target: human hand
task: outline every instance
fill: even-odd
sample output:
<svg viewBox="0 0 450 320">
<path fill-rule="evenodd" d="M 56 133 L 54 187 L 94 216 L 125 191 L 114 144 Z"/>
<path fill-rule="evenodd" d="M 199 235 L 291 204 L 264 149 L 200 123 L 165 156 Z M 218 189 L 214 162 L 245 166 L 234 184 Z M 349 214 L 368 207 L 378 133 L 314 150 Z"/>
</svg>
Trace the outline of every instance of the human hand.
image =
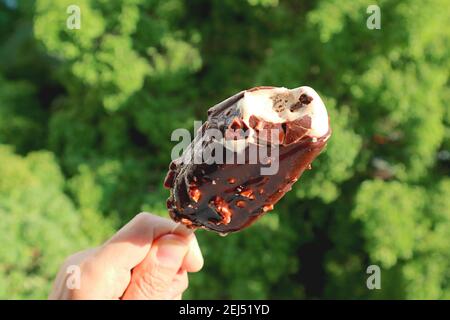
<svg viewBox="0 0 450 320">
<path fill-rule="evenodd" d="M 49 299 L 181 299 L 181 295 L 188 287 L 188 272 L 197 272 L 203 267 L 203 258 L 194 233 L 182 225 L 166 219 L 146 213 L 140 213 L 121 229 L 103 245 L 77 253 L 66 259 L 57 276 Z M 73 276 L 79 276 L 78 282 L 73 282 L 75 286 L 69 284 Z M 70 274 L 69 270 L 77 270 L 80 272 Z"/>
</svg>

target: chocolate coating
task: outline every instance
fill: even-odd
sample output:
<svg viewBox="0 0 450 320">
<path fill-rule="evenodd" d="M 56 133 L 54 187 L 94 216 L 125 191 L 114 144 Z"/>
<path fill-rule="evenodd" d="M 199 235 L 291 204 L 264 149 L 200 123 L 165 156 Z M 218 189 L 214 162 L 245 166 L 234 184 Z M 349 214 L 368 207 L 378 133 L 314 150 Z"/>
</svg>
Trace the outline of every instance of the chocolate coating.
<svg viewBox="0 0 450 320">
<path fill-rule="evenodd" d="M 216 129 L 223 133 L 226 140 L 245 140 L 249 136 L 232 134 L 238 129 L 248 133 L 250 127 L 256 138 L 240 151 L 246 154 L 245 163 L 240 164 L 236 163 L 189 163 L 182 157 L 171 162 L 164 184 L 170 191 L 170 196 L 166 202 L 171 218 L 193 228 L 200 227 L 222 233 L 235 232 L 248 226 L 265 213 L 273 209 L 274 205 L 285 195 L 305 170 L 311 168 L 311 164 L 325 146 L 331 134 L 331 129 L 321 137 L 311 136 L 311 117 L 306 115 L 292 121 L 277 123 L 268 121 L 252 114 L 246 124 L 237 103 L 244 97 L 245 92 L 269 89 L 273 87 L 258 87 L 240 92 L 216 105 L 208 110 L 208 119 L 200 129 L 190 146 L 191 150 L 200 147 L 217 147 L 218 142 L 213 139 L 202 139 L 200 135 L 210 129 Z M 277 142 L 279 167 L 278 172 L 272 175 L 261 175 L 261 168 L 270 166 L 271 154 L 263 159 L 258 156 L 258 163 L 249 163 L 250 145 L 270 145 Z M 288 107 L 292 112 L 311 102 L 313 98 L 304 94 Z M 257 135 L 261 129 L 269 130 L 277 128 L 279 133 L 276 137 L 262 139 Z M 221 143 L 220 148 L 226 148 Z"/>
</svg>

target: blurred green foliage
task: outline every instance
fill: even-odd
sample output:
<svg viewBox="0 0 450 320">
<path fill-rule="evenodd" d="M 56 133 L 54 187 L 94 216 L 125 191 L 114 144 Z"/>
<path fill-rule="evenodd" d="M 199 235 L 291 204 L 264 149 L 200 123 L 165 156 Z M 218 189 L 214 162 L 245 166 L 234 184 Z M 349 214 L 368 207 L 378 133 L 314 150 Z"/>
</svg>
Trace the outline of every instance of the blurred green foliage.
<svg viewBox="0 0 450 320">
<path fill-rule="evenodd" d="M 192 276 L 187 298 L 450 298 L 450 181 L 449 176 L 450 140 L 449 81 L 450 59 L 450 2 L 443 0 L 418 1 L 378 0 L 381 11 L 381 30 L 366 29 L 367 8 L 374 1 L 218 0 L 42 0 L 28 1 L 0 0 L 0 261 L 0 298 L 45 298 L 57 270 L 67 254 L 100 243 L 142 209 L 166 216 L 165 203 L 168 192 L 161 187 L 174 143 L 169 140 L 173 128 L 192 128 L 194 119 L 204 119 L 208 107 L 242 89 L 258 85 L 292 86 L 311 85 L 325 98 L 334 132 L 327 149 L 274 210 L 248 230 L 224 238 L 204 231 L 196 232 L 206 260 L 204 271 Z M 368 290 L 366 268 L 375 263 L 382 269 L 382 290 Z M 81 8 L 81 30 L 71 30 L 66 27 L 67 7 L 73 3 Z"/>
</svg>

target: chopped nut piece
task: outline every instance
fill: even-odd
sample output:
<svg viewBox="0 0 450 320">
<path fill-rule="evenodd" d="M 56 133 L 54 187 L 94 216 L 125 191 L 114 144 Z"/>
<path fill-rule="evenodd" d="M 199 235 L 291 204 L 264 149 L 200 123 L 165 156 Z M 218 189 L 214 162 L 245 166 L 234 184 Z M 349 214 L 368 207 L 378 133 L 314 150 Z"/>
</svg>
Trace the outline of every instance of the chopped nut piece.
<svg viewBox="0 0 450 320">
<path fill-rule="evenodd" d="M 236 206 L 238 206 L 240 208 L 244 208 L 246 206 L 246 202 L 241 200 L 240 200 L 236 202 Z"/>
<path fill-rule="evenodd" d="M 192 200 L 196 202 L 197 204 L 200 199 L 201 195 L 201 193 L 198 187 L 196 186 L 191 186 L 189 189 L 189 194 Z"/>
</svg>

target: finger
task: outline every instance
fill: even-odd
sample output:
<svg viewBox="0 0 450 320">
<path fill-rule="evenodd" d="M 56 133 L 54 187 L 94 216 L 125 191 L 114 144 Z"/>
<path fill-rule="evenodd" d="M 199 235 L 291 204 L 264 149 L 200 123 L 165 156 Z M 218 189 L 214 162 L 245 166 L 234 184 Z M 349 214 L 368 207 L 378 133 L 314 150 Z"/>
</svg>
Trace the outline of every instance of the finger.
<svg viewBox="0 0 450 320">
<path fill-rule="evenodd" d="M 174 235 L 164 235 L 156 241 L 145 258 L 133 271 L 130 283 L 122 298 L 125 299 L 167 299 L 173 296 L 174 289 L 178 292 L 178 287 L 176 281 L 183 283 L 179 279 L 184 277 L 185 271 L 179 271 L 189 250 L 189 245 L 185 238 Z"/>
<path fill-rule="evenodd" d="M 97 260 L 102 259 L 111 265 L 110 261 L 114 261 L 114 266 L 119 269 L 131 270 L 143 260 L 148 253 L 153 241 L 162 235 L 170 233 L 181 235 L 186 237 L 190 240 L 189 245 L 189 253 L 187 256 L 182 268 L 190 272 L 197 272 L 203 267 L 204 261 L 198 242 L 192 230 L 185 227 L 184 225 L 176 223 L 171 220 L 145 213 L 140 213 L 132 220 L 120 230 L 107 242 L 102 246 L 96 256 Z"/>
<path fill-rule="evenodd" d="M 113 295 L 120 297 L 128 287 L 130 280 L 130 274 L 132 269 L 143 261 L 148 254 L 154 241 L 165 234 L 175 234 L 189 240 L 189 254 L 185 256 L 186 262 L 182 264 L 184 268 L 193 272 L 199 270 L 203 264 L 203 259 L 199 248 L 192 230 L 188 229 L 184 225 L 176 223 L 171 220 L 163 218 L 146 213 L 140 213 L 119 231 L 114 236 L 98 249 L 85 265 L 85 269 L 89 269 L 93 277 L 103 277 L 119 279 L 115 282 Z"/>
<path fill-rule="evenodd" d="M 167 295 L 173 300 L 180 300 L 183 293 L 183 292 L 187 290 L 189 283 L 188 277 L 188 273 L 186 271 L 182 270 L 178 272 L 178 273 L 174 279 L 170 288 L 170 293 Z"/>
<path fill-rule="evenodd" d="M 189 237 L 189 250 L 183 263 L 182 268 L 183 269 L 189 272 L 197 272 L 202 269 L 204 262 L 204 260 L 197 240 L 195 236 L 196 235 L 192 233 Z"/>
<path fill-rule="evenodd" d="M 134 218 L 101 247 L 96 256 L 97 261 L 104 261 L 109 265 L 113 260 L 115 268 L 124 269 L 130 271 L 146 257 L 152 245 L 153 241 L 162 235 L 170 233 L 177 234 L 181 236 L 188 237 L 193 231 L 180 224 L 176 223 L 171 220 L 146 213 L 140 213 Z"/>
</svg>

